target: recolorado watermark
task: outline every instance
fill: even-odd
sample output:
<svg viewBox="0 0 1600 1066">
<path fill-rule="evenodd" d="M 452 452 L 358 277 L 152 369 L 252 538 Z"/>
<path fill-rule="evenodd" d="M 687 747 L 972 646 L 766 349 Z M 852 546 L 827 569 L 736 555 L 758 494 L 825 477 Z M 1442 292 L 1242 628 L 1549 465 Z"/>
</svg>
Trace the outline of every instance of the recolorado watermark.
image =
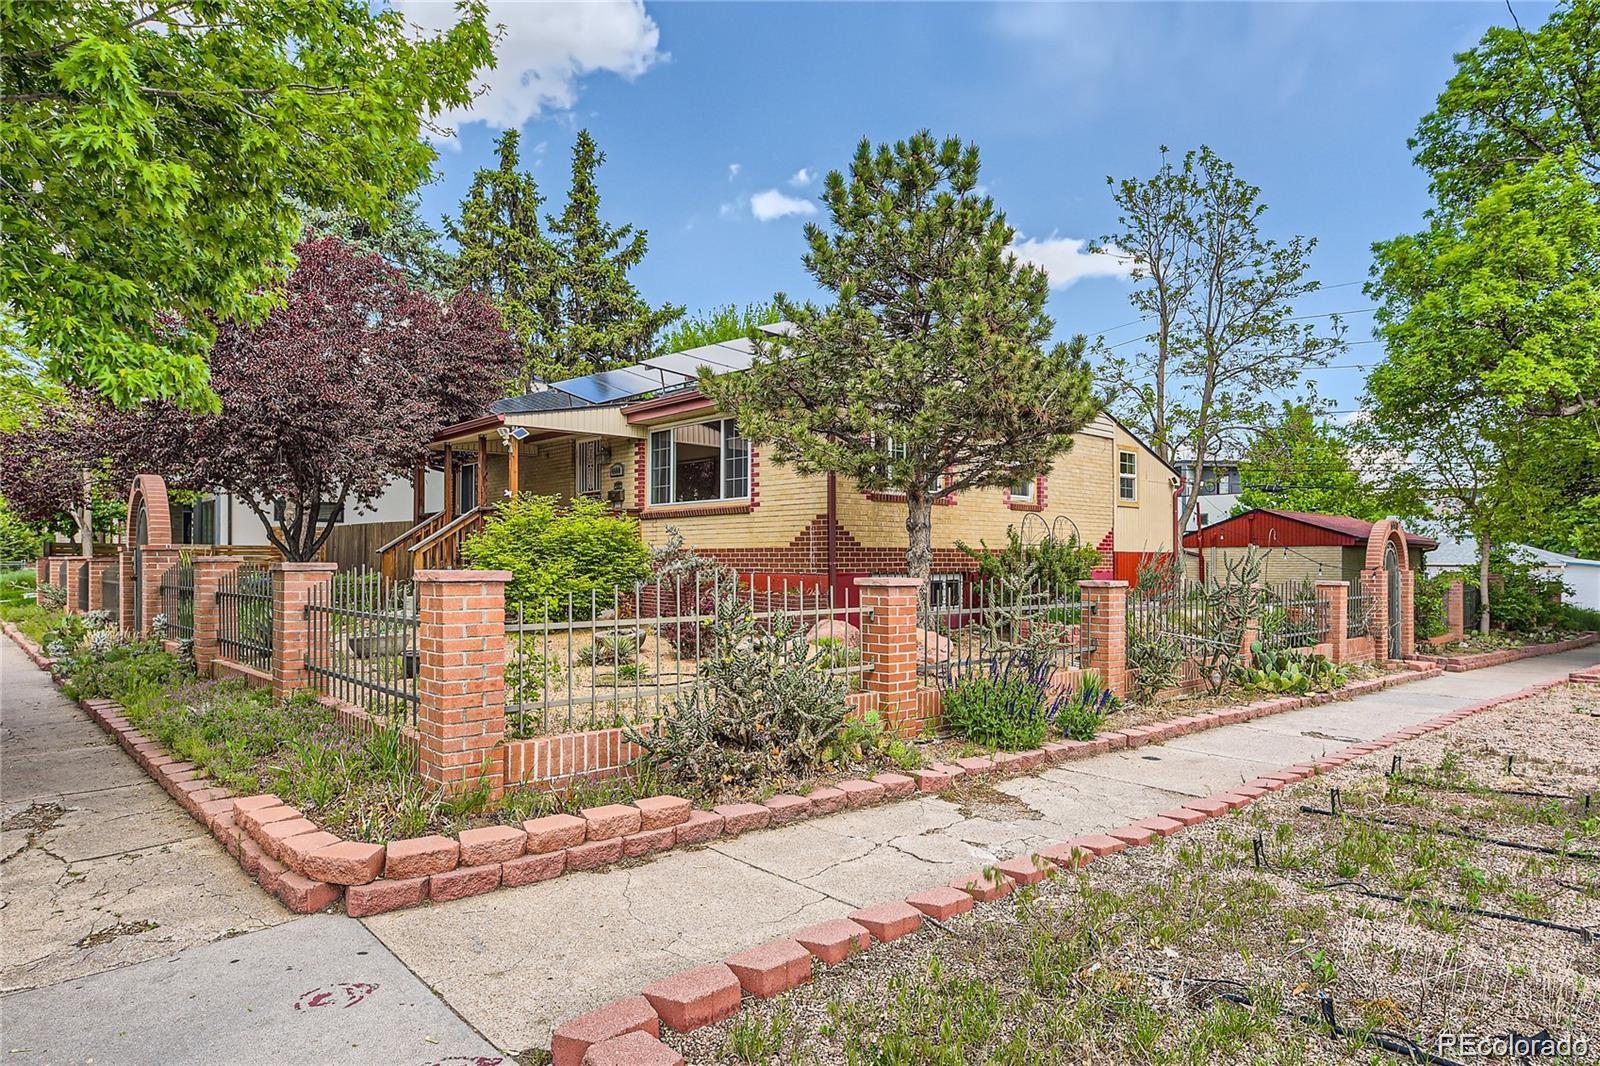
<svg viewBox="0 0 1600 1066">
<path fill-rule="evenodd" d="M 1582 1033 L 1553 1034 L 1545 1031 L 1536 1034 L 1490 1033 L 1463 1032 L 1459 1033 L 1440 1033 L 1437 1038 L 1436 1054 L 1464 1059 L 1483 1058 L 1509 1058 L 1525 1060 L 1526 1056 L 1556 1057 L 1569 1061 L 1590 1061 L 1592 1055 L 1589 1035 Z"/>
</svg>

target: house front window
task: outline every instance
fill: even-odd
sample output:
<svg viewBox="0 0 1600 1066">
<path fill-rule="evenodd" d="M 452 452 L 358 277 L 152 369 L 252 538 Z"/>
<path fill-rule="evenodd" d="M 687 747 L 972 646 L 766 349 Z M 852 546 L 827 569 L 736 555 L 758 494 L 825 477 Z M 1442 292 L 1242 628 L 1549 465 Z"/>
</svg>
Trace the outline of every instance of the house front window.
<svg viewBox="0 0 1600 1066">
<path fill-rule="evenodd" d="M 1131 451 L 1119 451 L 1118 492 L 1119 502 L 1128 503 L 1137 502 L 1137 454 Z"/>
<path fill-rule="evenodd" d="M 649 445 L 649 503 L 654 506 L 746 499 L 750 493 L 750 457 L 748 441 L 739 434 L 736 421 L 732 419 L 720 419 L 650 432 Z"/>
</svg>

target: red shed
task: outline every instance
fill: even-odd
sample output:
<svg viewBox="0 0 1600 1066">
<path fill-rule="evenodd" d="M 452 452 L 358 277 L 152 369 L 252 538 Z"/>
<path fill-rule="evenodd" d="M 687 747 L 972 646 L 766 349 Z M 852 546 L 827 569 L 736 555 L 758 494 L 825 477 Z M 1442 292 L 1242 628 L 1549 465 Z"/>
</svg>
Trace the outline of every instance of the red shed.
<svg viewBox="0 0 1600 1066">
<path fill-rule="evenodd" d="M 1305 578 L 1356 581 L 1367 564 L 1367 551 L 1374 523 L 1353 517 L 1268 509 L 1254 509 L 1185 534 L 1183 542 L 1195 576 L 1202 580 L 1225 560 L 1251 546 L 1267 551 L 1263 577 L 1271 583 Z M 1424 552 L 1439 547 L 1436 539 L 1403 531 L 1411 570 L 1422 571 Z"/>
</svg>

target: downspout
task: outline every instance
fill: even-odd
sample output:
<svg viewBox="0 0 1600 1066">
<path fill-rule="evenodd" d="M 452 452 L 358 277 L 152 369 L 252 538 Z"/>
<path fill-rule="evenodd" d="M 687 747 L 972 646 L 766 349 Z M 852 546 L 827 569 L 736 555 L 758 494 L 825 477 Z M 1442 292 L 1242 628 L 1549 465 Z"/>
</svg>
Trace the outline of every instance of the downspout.
<svg viewBox="0 0 1600 1066">
<path fill-rule="evenodd" d="M 827 576 L 830 595 L 835 594 L 838 580 L 837 563 L 837 497 L 836 474 L 831 471 L 827 477 L 826 508 L 826 558 Z"/>
<path fill-rule="evenodd" d="M 1181 490 L 1182 481 L 1181 477 L 1171 478 L 1173 499 L 1172 524 L 1174 540 L 1173 561 L 1173 566 L 1176 572 L 1175 577 L 1181 579 L 1183 573 L 1186 568 L 1186 561 L 1179 519 L 1179 494 Z"/>
</svg>

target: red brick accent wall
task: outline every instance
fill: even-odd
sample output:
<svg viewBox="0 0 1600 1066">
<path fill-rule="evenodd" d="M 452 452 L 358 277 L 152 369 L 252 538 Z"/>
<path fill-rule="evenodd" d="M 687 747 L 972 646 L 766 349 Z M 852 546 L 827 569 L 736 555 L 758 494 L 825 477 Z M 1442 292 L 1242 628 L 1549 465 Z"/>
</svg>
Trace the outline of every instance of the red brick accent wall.
<svg viewBox="0 0 1600 1066">
<path fill-rule="evenodd" d="M 699 554 L 715 559 L 743 572 L 762 571 L 785 573 L 827 573 L 827 518 L 825 513 L 818 513 L 800 534 L 783 547 L 759 548 L 696 548 Z M 841 526 L 836 534 L 837 567 L 841 574 L 897 574 L 905 571 L 905 551 L 899 548 L 871 548 L 864 546 Z M 957 549 L 936 547 L 933 551 L 933 571 L 943 573 L 969 573 L 976 570 L 977 562 Z"/>
<path fill-rule="evenodd" d="M 524 787 L 560 790 L 582 781 L 601 779 L 622 773 L 643 752 L 637 745 L 627 740 L 620 727 L 507 741 L 504 745 L 504 783 L 506 788 Z"/>
<path fill-rule="evenodd" d="M 912 735 L 917 731 L 921 716 L 917 698 L 917 610 L 923 581 L 907 577 L 870 577 L 858 581 L 863 611 L 871 612 L 862 623 L 862 655 L 871 666 L 865 677 L 865 690 L 877 694 L 879 712 L 887 727 L 898 736 Z"/>
<path fill-rule="evenodd" d="M 1105 534 L 1096 547 L 1100 554 L 1100 564 L 1103 569 L 1110 571 L 1114 569 L 1115 563 L 1115 532 L 1114 528 Z"/>
<path fill-rule="evenodd" d="M 337 569 L 336 563 L 302 562 L 278 562 L 269 567 L 272 599 L 272 690 L 275 698 L 284 698 L 309 683 L 305 662 L 309 646 L 309 628 L 306 612 L 313 587 L 327 587 Z"/>
<path fill-rule="evenodd" d="M 505 587 L 511 576 L 509 572 L 422 570 L 415 575 L 419 618 L 418 710 L 419 770 L 425 780 L 451 791 L 469 790 L 486 778 L 497 795 L 504 783 L 505 682 Z"/>
<path fill-rule="evenodd" d="M 1087 623 L 1093 647 L 1087 658 L 1087 667 L 1097 671 L 1105 687 L 1119 697 L 1127 696 L 1126 635 L 1126 606 L 1128 583 L 1124 581 L 1085 581 L 1079 586 L 1082 597 L 1093 608 Z"/>
</svg>

